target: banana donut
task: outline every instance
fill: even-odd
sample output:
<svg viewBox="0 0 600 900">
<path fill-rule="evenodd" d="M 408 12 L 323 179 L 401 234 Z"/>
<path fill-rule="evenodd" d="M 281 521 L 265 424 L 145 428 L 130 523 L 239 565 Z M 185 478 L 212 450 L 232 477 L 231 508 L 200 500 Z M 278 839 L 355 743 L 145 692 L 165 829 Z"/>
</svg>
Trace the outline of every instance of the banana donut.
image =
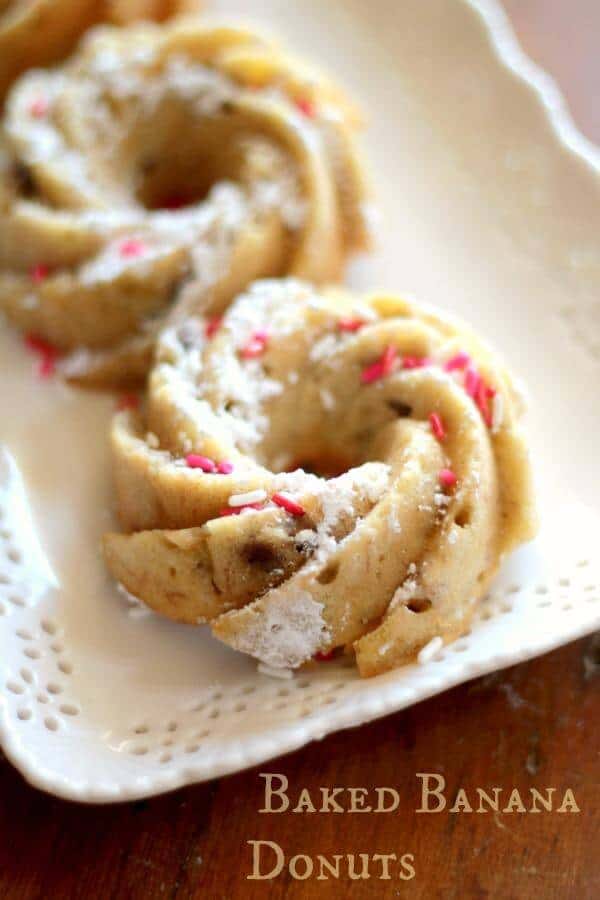
<svg viewBox="0 0 600 900">
<path fill-rule="evenodd" d="M 191 11 L 199 6 L 192 0 L 0 0 L 0 102 L 16 77 L 28 68 L 48 65 L 60 60 L 72 50 L 80 36 L 92 25 L 103 21 L 124 24 L 137 20 L 147 19 L 162 20 L 179 12 Z"/>
<path fill-rule="evenodd" d="M 353 140 L 359 116 L 333 85 L 254 33 L 234 27 L 201 24 L 197 19 L 179 19 L 165 25 L 146 24 L 125 29 L 102 27 L 91 32 L 75 54 L 61 69 L 32 71 L 21 78 L 8 97 L 0 162 L 0 306 L 15 325 L 63 355 L 60 367 L 67 378 L 97 386 L 131 383 L 146 375 L 154 340 L 171 308 L 179 319 L 196 310 L 216 315 L 255 278 L 288 274 L 320 283 L 337 278 L 350 251 L 366 246 L 365 185 Z"/>
<path fill-rule="evenodd" d="M 161 335 L 144 408 L 117 413 L 111 433 L 118 512 L 126 533 L 105 536 L 105 557 L 111 573 L 127 590 L 162 615 L 191 624 L 209 622 L 216 638 L 272 667 L 294 667 L 340 647 L 353 648 L 361 675 L 375 675 L 410 660 L 435 636 L 447 641 L 463 632 L 504 555 L 536 532 L 529 459 L 519 427 L 520 401 L 503 364 L 465 325 L 433 309 L 383 294 L 359 298 L 339 289 L 320 290 L 295 279 L 259 281 L 232 303 L 221 321 L 195 316 L 176 323 Z"/>
</svg>

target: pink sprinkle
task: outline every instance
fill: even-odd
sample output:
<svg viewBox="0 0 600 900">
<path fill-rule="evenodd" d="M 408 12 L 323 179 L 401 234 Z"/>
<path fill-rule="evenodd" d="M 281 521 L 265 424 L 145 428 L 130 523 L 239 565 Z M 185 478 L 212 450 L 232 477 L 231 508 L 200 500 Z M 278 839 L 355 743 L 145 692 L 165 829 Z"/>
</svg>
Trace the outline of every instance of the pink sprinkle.
<svg viewBox="0 0 600 900">
<path fill-rule="evenodd" d="M 414 369 L 426 367 L 426 366 L 431 364 L 431 361 L 429 357 L 404 356 L 402 365 L 404 369 Z"/>
<path fill-rule="evenodd" d="M 470 357 L 465 351 L 460 351 L 446 362 L 444 366 L 445 371 L 450 372 L 457 370 L 463 370 L 470 362 Z"/>
<path fill-rule="evenodd" d="M 50 274 L 50 268 L 47 264 L 39 263 L 31 268 L 29 275 L 32 282 L 37 285 L 41 284 Z"/>
<path fill-rule="evenodd" d="M 338 322 L 338 329 L 343 332 L 355 332 L 361 329 L 366 323 L 364 319 L 358 318 L 348 318 L 341 318 Z"/>
<path fill-rule="evenodd" d="M 25 344 L 27 348 L 33 352 L 40 354 L 56 354 L 57 352 L 55 347 L 44 339 L 33 334 L 28 334 L 25 338 Z"/>
<path fill-rule="evenodd" d="M 439 481 L 442 486 L 448 488 L 453 487 L 457 482 L 457 477 L 451 469 L 445 468 L 439 472 Z"/>
<path fill-rule="evenodd" d="M 38 355 L 39 359 L 37 367 L 37 374 L 42 379 L 48 379 L 54 374 L 56 367 L 56 362 L 60 354 L 58 350 L 53 345 L 41 338 L 31 334 L 26 336 L 25 341 L 26 347 L 33 352 Z"/>
<path fill-rule="evenodd" d="M 390 374 L 394 370 L 397 359 L 397 349 L 392 345 L 388 345 L 379 360 L 364 369 L 361 374 L 361 379 L 362 383 L 367 384 L 381 379 Z"/>
<path fill-rule="evenodd" d="M 314 118 L 316 114 L 316 110 L 315 105 L 310 99 L 306 98 L 298 98 L 295 102 L 297 107 L 300 111 L 304 115 L 309 118 Z"/>
<path fill-rule="evenodd" d="M 222 517 L 234 515 L 238 515 L 244 510 L 248 509 L 252 509 L 259 510 L 263 508 L 263 503 L 256 503 L 246 504 L 242 506 L 234 507 L 226 507 L 221 509 L 218 516 Z"/>
<path fill-rule="evenodd" d="M 265 350 L 265 344 L 260 341 L 251 340 L 242 348 L 241 353 L 242 358 L 247 359 L 255 358 L 261 355 Z"/>
<path fill-rule="evenodd" d="M 381 362 L 377 361 L 364 369 L 361 374 L 361 383 L 366 384 L 371 383 L 382 378 L 383 372 Z"/>
<path fill-rule="evenodd" d="M 221 326 L 223 318 L 219 316 L 215 316 L 207 320 L 205 327 L 205 335 L 207 339 L 212 339 Z"/>
<path fill-rule="evenodd" d="M 241 349 L 240 354 L 244 359 L 251 359 L 259 356 L 265 351 L 269 336 L 267 330 L 263 329 L 254 331 L 249 340 L 243 348 Z"/>
<path fill-rule="evenodd" d="M 475 398 L 477 394 L 481 380 L 481 379 L 477 371 L 472 366 L 467 369 L 465 379 L 465 390 L 470 397 Z"/>
<path fill-rule="evenodd" d="M 429 417 L 429 421 L 433 435 L 440 442 L 444 440 L 446 436 L 446 433 L 442 419 L 438 413 L 432 412 Z"/>
<path fill-rule="evenodd" d="M 119 253 L 121 257 L 128 258 L 133 258 L 142 255 L 147 249 L 144 241 L 134 238 L 123 240 L 119 246 Z"/>
<path fill-rule="evenodd" d="M 56 359 L 55 355 L 44 355 L 39 361 L 37 369 L 38 377 L 43 380 L 48 379 L 53 376 L 56 370 Z"/>
<path fill-rule="evenodd" d="M 35 118 L 42 118 L 48 113 L 49 107 L 48 101 L 43 97 L 38 97 L 37 99 L 33 100 L 29 106 L 29 114 Z"/>
<path fill-rule="evenodd" d="M 140 406 L 140 399 L 138 395 L 134 394 L 124 394 L 117 399 L 116 407 L 118 411 L 122 411 L 136 409 Z"/>
<path fill-rule="evenodd" d="M 292 499 L 281 493 L 276 493 L 272 495 L 271 500 L 276 504 L 292 515 L 298 517 L 306 514 L 303 507 Z"/>
<path fill-rule="evenodd" d="M 231 474 L 234 470 L 234 466 L 231 462 L 227 461 L 222 461 L 217 464 L 217 469 L 218 473 L 226 475 Z"/>
<path fill-rule="evenodd" d="M 335 654 L 335 647 L 329 651 L 325 652 L 319 650 L 314 656 L 315 661 L 322 662 L 327 662 L 332 660 Z"/>
<path fill-rule="evenodd" d="M 206 473 L 213 473 L 217 471 L 217 467 L 214 461 L 209 458 L 208 457 L 196 454 L 188 454 L 185 458 L 186 463 L 189 468 L 196 469 L 200 469 Z"/>
</svg>

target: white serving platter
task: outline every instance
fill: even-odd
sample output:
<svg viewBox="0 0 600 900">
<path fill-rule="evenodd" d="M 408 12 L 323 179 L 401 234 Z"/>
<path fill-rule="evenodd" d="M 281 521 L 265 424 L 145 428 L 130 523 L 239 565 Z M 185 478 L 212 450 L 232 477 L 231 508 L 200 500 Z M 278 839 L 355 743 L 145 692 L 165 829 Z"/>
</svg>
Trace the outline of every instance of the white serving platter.
<svg viewBox="0 0 600 900">
<path fill-rule="evenodd" d="M 148 796 L 251 766 L 330 733 L 398 710 L 477 675 L 535 656 L 600 627 L 600 506 L 598 389 L 600 385 L 600 153 L 574 130 L 554 84 L 521 54 L 496 3 L 479 0 L 339 0 L 325 4 L 317 0 L 227 0 L 207 4 L 211 12 L 238 12 L 277 33 L 296 49 L 324 62 L 361 101 L 370 118 L 367 140 L 381 212 L 380 245 L 372 257 L 353 264 L 350 283 L 409 293 L 460 314 L 498 346 L 527 385 L 530 401 L 528 420 L 543 522 L 540 538 L 508 560 L 469 634 L 428 660 L 364 682 L 347 663 L 323 663 L 283 681 L 259 674 L 254 663 L 213 641 L 207 633 L 164 622 L 127 602 L 106 578 L 99 552 L 99 536 L 112 524 L 106 429 L 115 400 L 37 381 L 20 339 L 3 326 L 0 331 L 0 574 L 0 738 L 6 754 L 31 783 L 55 794 L 80 801 L 107 802 Z"/>
</svg>

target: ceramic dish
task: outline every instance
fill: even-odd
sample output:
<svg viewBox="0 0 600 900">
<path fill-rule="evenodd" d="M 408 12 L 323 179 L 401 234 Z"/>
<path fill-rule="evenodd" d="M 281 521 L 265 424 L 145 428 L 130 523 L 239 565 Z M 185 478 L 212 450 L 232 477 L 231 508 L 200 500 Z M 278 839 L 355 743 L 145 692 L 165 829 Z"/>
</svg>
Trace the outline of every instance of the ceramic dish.
<svg viewBox="0 0 600 900">
<path fill-rule="evenodd" d="M 241 769 L 301 746 L 309 741 L 402 708 L 472 677 L 523 660 L 595 630 L 600 623 L 600 484 L 596 450 L 600 436 L 595 390 L 600 370 L 600 153 L 575 132 L 553 83 L 522 55 L 495 4 L 463 0 L 340 2 L 257 0 L 211 4 L 217 12 L 242 12 L 328 66 L 361 99 L 371 118 L 367 142 L 382 214 L 378 252 L 353 266 L 348 280 L 356 287 L 383 287 L 412 294 L 461 315 L 498 347 L 529 387 L 528 422 L 543 524 L 539 538 L 506 562 L 469 635 L 410 666 L 361 682 L 352 664 L 324 662 L 283 681 L 270 678 L 202 632 L 160 620 L 120 596 L 104 572 L 98 541 L 111 522 L 106 428 L 115 398 L 77 392 L 56 381 L 39 383 L 20 339 L 4 327 L 0 335 L 0 435 L 5 447 L 0 462 L 0 732 L 5 753 L 31 782 L 60 796 L 85 801 L 109 802 L 151 795 Z"/>
</svg>

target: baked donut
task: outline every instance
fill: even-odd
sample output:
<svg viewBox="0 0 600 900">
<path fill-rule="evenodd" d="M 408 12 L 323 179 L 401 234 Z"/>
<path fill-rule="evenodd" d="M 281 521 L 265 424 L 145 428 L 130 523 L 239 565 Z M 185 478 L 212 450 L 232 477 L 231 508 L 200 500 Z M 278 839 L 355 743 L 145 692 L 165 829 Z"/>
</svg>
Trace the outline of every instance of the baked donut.
<svg viewBox="0 0 600 900">
<path fill-rule="evenodd" d="M 127 590 L 162 615 L 191 624 L 209 622 L 217 638 L 273 667 L 295 667 L 340 647 L 353 648 L 361 675 L 375 675 L 409 660 L 436 635 L 448 641 L 463 632 L 505 553 L 535 534 L 535 518 L 528 454 L 519 428 L 520 400 L 502 363 L 465 325 L 431 308 L 386 295 L 359 298 L 338 289 L 319 290 L 295 279 L 258 281 L 229 307 L 221 322 L 192 316 L 161 334 L 144 409 L 117 413 L 111 430 L 118 512 L 127 534 L 107 534 L 103 545 L 109 570 Z"/>
<path fill-rule="evenodd" d="M 0 102 L 16 77 L 29 68 L 52 64 L 62 59 L 72 50 L 80 36 L 92 25 L 103 21 L 124 24 L 137 20 L 146 19 L 162 20 L 179 12 L 191 11 L 200 5 L 192 0 L 0 0 Z"/>
<path fill-rule="evenodd" d="M 125 29 L 102 27 L 90 33 L 76 54 L 62 68 L 29 72 L 16 84 L 8 99 L 4 127 L 6 148 L 0 183 L 0 307 L 17 326 L 65 354 L 61 369 L 71 379 L 99 386 L 137 381 L 147 372 L 154 339 L 175 299 L 184 310 L 200 310 L 216 315 L 255 278 L 288 274 L 320 282 L 337 279 L 349 252 L 366 244 L 365 184 L 352 142 L 358 116 L 333 85 L 250 31 L 178 18 L 165 26 L 146 24 Z"/>
</svg>

